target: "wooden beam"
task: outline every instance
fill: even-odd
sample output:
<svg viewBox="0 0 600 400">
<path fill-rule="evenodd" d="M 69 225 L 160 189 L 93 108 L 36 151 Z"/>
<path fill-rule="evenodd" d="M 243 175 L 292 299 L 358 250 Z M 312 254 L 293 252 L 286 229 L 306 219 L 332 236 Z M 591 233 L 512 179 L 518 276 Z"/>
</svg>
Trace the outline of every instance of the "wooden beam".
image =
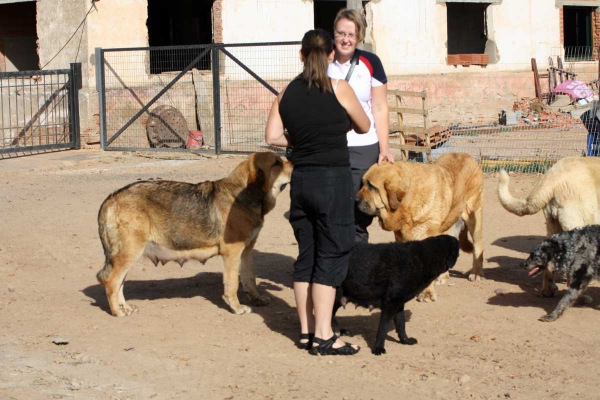
<svg viewBox="0 0 600 400">
<path fill-rule="evenodd" d="M 427 94 L 424 90 L 420 92 L 412 91 L 392 90 L 388 90 L 387 93 L 389 95 L 393 95 L 403 97 L 420 97 L 424 100 L 427 96 Z"/>
<path fill-rule="evenodd" d="M 426 116 L 428 115 L 428 111 L 423 109 L 410 108 L 400 107 L 389 107 L 389 112 L 392 113 L 396 113 L 413 114 Z"/>
</svg>

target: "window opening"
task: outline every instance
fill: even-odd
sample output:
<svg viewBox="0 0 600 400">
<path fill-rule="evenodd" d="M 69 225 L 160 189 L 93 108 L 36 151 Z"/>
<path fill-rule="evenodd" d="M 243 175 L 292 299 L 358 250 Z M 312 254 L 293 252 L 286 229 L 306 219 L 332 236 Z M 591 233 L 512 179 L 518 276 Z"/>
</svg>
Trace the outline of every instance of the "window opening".
<svg viewBox="0 0 600 400">
<path fill-rule="evenodd" d="M 39 57 L 37 51 L 36 8 L 36 2 L 21 2 L 21 3 L 0 4 L 0 72 L 6 72 L 30 70 L 39 70 Z"/>
<path fill-rule="evenodd" d="M 333 24 L 336 16 L 340 9 L 347 7 L 347 0 L 314 0 L 314 29 L 322 29 L 328 32 L 333 38 Z M 362 1 L 363 10 L 365 6 L 370 1 Z"/>
<path fill-rule="evenodd" d="M 592 15 L 594 8 L 590 7 L 563 7 L 563 28 L 565 56 L 565 61 L 591 60 L 593 49 L 592 24 Z"/>
<path fill-rule="evenodd" d="M 489 57 L 486 53 L 486 45 L 488 41 L 487 16 L 487 7 L 491 4 L 487 3 L 447 3 L 447 28 L 448 40 L 447 44 L 448 52 L 448 64 L 458 64 L 467 66 L 472 64 L 481 65 L 487 65 L 489 62 Z"/>
<path fill-rule="evenodd" d="M 213 0 L 182 0 L 178 1 L 160 0 L 148 0 L 148 18 L 147 22 L 149 47 L 211 44 L 213 40 L 212 11 Z M 155 74 L 170 71 L 179 71 L 185 68 L 192 60 L 198 56 L 203 49 L 188 49 L 179 51 L 167 50 L 154 50 L 150 52 L 150 73 Z M 200 60 L 194 67 L 200 70 L 210 70 L 210 52 Z"/>
</svg>

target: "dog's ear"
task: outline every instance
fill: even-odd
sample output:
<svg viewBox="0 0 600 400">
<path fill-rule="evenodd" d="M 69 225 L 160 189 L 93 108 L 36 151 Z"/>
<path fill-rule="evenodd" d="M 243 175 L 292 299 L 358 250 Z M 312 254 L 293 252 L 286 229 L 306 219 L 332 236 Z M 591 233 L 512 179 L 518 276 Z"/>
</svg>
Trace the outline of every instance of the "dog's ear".
<svg viewBox="0 0 600 400">
<path fill-rule="evenodd" d="M 394 211 L 398 209 L 402 200 L 404 196 L 404 188 L 399 178 L 393 178 L 387 181 L 386 181 L 384 186 L 390 211 Z"/>
<path fill-rule="evenodd" d="M 248 184 L 250 187 L 250 185 L 263 188 L 262 187 L 265 182 L 265 175 L 263 171 L 257 166 L 258 168 L 252 170 L 249 175 L 248 178 Z"/>
<path fill-rule="evenodd" d="M 265 164 L 271 165 L 271 160 L 269 156 L 271 154 L 259 153 L 255 153 L 250 157 L 249 162 L 249 167 L 247 184 L 249 185 L 260 187 L 264 184 L 266 179 L 265 174 L 263 170 Z"/>
</svg>

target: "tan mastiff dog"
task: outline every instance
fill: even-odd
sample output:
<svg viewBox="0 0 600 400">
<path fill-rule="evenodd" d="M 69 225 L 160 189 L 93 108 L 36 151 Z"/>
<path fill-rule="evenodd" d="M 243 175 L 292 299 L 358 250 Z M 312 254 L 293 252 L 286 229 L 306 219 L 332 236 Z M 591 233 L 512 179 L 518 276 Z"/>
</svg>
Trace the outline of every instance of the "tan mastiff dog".
<svg viewBox="0 0 600 400">
<path fill-rule="evenodd" d="M 431 164 L 402 161 L 391 164 L 373 165 L 363 177 L 363 186 L 357 195 L 358 207 L 368 215 L 378 216 L 382 229 L 394 232 L 396 241 L 407 241 L 420 240 L 442 234 L 448 234 L 459 238 L 462 251 L 473 252 L 473 266 L 469 274 L 469 281 L 479 280 L 483 277 L 482 206 L 483 172 L 475 159 L 463 153 L 446 153 Z M 418 300 L 435 301 L 437 298 L 433 282 L 424 292 L 419 295 Z M 442 285 L 447 277 L 447 273 L 436 282 Z M 467 233 L 470 233 L 473 243 L 469 241 Z"/>
</svg>

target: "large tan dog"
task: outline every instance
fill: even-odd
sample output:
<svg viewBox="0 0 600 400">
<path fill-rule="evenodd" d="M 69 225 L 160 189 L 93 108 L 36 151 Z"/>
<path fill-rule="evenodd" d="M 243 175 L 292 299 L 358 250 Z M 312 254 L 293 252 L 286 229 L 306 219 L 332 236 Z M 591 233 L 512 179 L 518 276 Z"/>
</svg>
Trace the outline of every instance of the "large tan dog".
<svg viewBox="0 0 600 400">
<path fill-rule="evenodd" d="M 363 185 L 357 196 L 358 206 L 365 214 L 378 216 L 381 227 L 386 230 L 393 231 L 397 241 L 420 240 L 442 234 L 448 234 L 459 238 L 462 251 L 473 252 L 473 266 L 468 280 L 479 280 L 483 277 L 482 202 L 483 173 L 476 160 L 466 154 L 456 153 L 446 153 L 431 164 L 425 164 L 403 161 L 392 164 L 373 165 L 363 177 Z M 434 283 L 418 296 L 419 300 L 436 301 Z M 468 240 L 467 229 L 473 240 L 473 244 Z M 437 283 L 443 283 L 444 277 Z"/>
<path fill-rule="evenodd" d="M 263 224 L 265 214 L 274 208 L 277 196 L 291 180 L 292 165 L 272 152 L 255 153 L 238 165 L 228 177 L 217 181 L 209 181 L 196 184 L 170 181 L 140 182 L 129 185 L 113 193 L 103 203 L 98 214 L 99 232 L 106 259 L 104 267 L 96 276 L 105 289 L 112 314 L 116 316 L 130 315 L 135 310 L 126 303 L 123 293 L 124 280 L 133 263 L 141 256 L 148 256 L 155 264 L 175 261 L 182 265 L 191 259 L 203 262 L 216 255 L 222 255 L 224 263 L 224 300 L 236 314 L 250 313 L 252 308 L 240 304 L 237 296 L 239 276 L 245 291 L 254 305 L 267 305 L 270 299 L 258 293 L 252 261 L 252 251 Z"/>
<path fill-rule="evenodd" d="M 593 224 L 600 224 L 600 159 L 593 157 L 567 157 L 558 161 L 543 177 L 533 189 L 526 199 L 515 198 L 509 192 L 509 175 L 505 170 L 501 171 L 498 192 L 499 199 L 504 208 L 510 212 L 519 216 L 535 214 L 542 209 L 545 217 L 548 238 L 554 234 Z M 557 290 L 551 267 L 545 270 L 542 290 L 542 295 L 546 297 L 553 297 Z"/>
</svg>

